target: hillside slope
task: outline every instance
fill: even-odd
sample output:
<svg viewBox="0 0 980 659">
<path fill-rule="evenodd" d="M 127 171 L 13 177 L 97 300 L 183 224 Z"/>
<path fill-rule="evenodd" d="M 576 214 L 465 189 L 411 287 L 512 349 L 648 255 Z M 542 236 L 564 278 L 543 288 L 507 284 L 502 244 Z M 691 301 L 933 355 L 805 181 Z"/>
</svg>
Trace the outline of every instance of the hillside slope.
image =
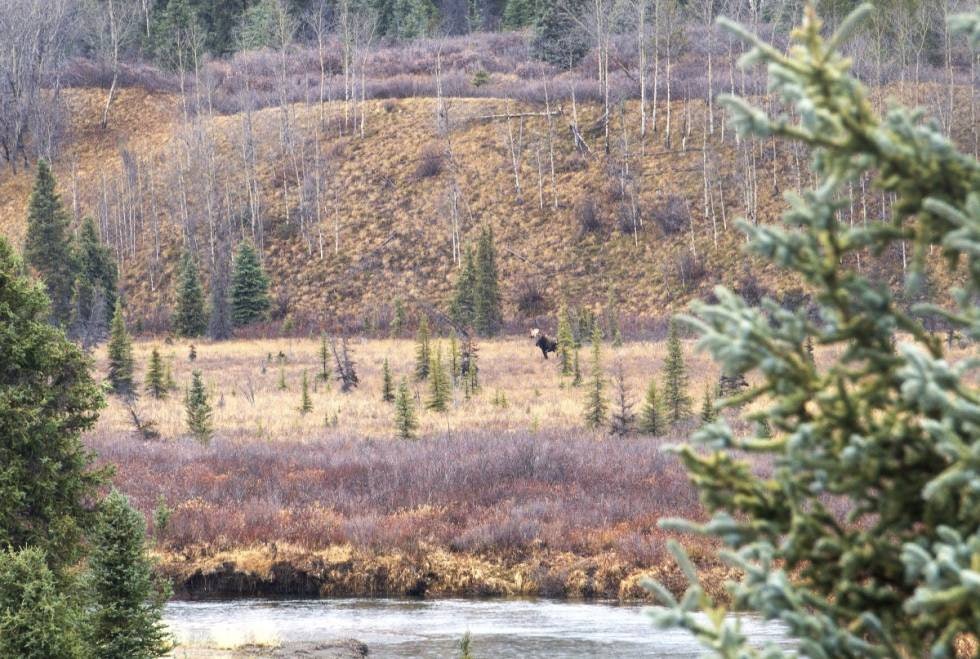
<svg viewBox="0 0 980 659">
<path fill-rule="evenodd" d="M 350 120 L 345 131 L 343 103 L 298 104 L 235 115 L 191 115 L 177 95 L 130 88 L 119 92 L 107 131 L 98 126 L 105 91 L 92 88 L 66 91 L 72 125 L 54 167 L 66 207 L 96 218 L 122 265 L 122 285 L 131 313 L 153 331 L 164 330 L 173 298 L 172 272 L 183 244 L 196 252 L 207 278 L 242 236 L 257 240 L 272 281 L 279 314 L 290 313 L 301 327 L 327 328 L 339 321 L 358 327 L 385 326 L 399 297 L 408 308 L 445 307 L 457 267 L 454 233 L 463 247 L 473 242 L 483 224 L 494 227 L 507 316 L 520 326 L 528 316 L 554 312 L 561 300 L 598 310 L 614 299 L 622 318 L 655 319 L 708 292 L 717 283 L 780 295 L 799 285 L 748 261 L 733 219 L 755 206 L 756 221 L 774 221 L 783 206 L 782 193 L 807 182 L 806 155 L 783 145 L 737 143 L 715 108 L 715 134 L 706 136 L 706 109 L 702 101 L 678 102 L 671 107 L 671 146 L 664 147 L 665 104 L 659 106 L 655 133 L 651 130 L 640 150 L 638 108 L 628 102 L 611 121 L 607 153 L 597 105 L 555 108 L 550 124 L 542 108 L 489 99 L 450 99 L 439 114 L 437 98 L 366 101 L 363 128 Z M 22 241 L 32 171 L 0 170 L 0 231 Z M 894 284 L 901 280 L 902 255 L 887 254 L 861 265 Z M 863 200 L 843 211 L 851 221 L 874 221 L 883 202 L 870 188 Z M 572 124 L 577 125 L 586 143 L 577 149 Z M 437 131 L 437 117 L 446 117 L 450 130 Z M 550 171 L 551 146 L 554 150 L 554 188 Z M 543 294 L 537 305 L 529 289 Z"/>
</svg>

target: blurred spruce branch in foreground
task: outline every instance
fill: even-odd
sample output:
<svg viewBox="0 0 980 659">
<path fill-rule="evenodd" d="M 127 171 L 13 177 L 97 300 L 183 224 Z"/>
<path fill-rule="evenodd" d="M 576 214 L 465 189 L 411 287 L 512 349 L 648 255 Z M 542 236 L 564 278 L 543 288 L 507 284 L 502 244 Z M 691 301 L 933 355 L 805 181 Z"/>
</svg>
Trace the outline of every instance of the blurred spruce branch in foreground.
<svg viewBox="0 0 980 659">
<path fill-rule="evenodd" d="M 723 100 L 741 134 L 782 137 L 809 145 L 820 186 L 802 195 L 789 194 L 784 226 L 742 226 L 754 251 L 805 280 L 820 310 L 817 321 L 766 302 L 757 310 L 723 288 L 717 289 L 718 304 L 696 304 L 694 317 L 684 318 L 701 333 L 699 348 L 709 350 L 728 373 L 756 372 L 757 386 L 719 404 L 733 407 L 762 397 L 767 407 L 753 417 L 770 422 L 773 436 L 736 437 L 724 421 L 710 424 L 677 450 L 713 516 L 706 525 L 666 519 L 662 526 L 719 538 L 730 547 L 724 558 L 744 571 L 743 580 L 733 585 L 734 607 L 785 623 L 801 654 L 811 657 L 953 657 L 956 638 L 980 631 L 980 391 L 973 376 L 980 360 L 945 361 L 942 342 L 923 328 L 922 315 L 942 314 L 971 341 L 980 340 L 980 169 L 974 158 L 961 154 L 921 113 L 897 108 L 876 118 L 863 86 L 849 74 L 849 62 L 837 50 L 874 9 L 867 4 L 857 8 L 830 38 L 821 36 L 821 22 L 810 8 L 786 55 L 724 18 L 719 23 L 753 46 L 742 65 L 766 64 L 771 93 L 781 99 L 788 112 L 772 117 L 736 97 Z M 922 286 L 927 253 L 938 248 L 964 285 L 953 294 L 958 308 L 946 311 L 925 304 L 903 314 L 885 285 L 873 283 L 848 266 L 859 250 L 883 251 L 903 241 L 915 247 L 908 287 Z M 709 649 L 724 657 L 780 656 L 779 648 L 749 648 L 738 623 L 700 589 L 693 566 L 676 543 L 670 548 L 692 584 L 679 603 L 658 583 L 647 585 L 668 606 L 652 611 L 657 626 L 681 626 L 693 632 Z M 851 227 L 838 222 L 846 185 L 868 171 L 897 201 L 891 222 Z M 967 33 L 974 47 L 980 46 L 980 12 L 953 18 L 950 26 Z M 829 362 L 816 367 L 806 353 L 807 338 L 828 349 Z M 773 466 L 766 476 L 740 453 Z"/>
</svg>

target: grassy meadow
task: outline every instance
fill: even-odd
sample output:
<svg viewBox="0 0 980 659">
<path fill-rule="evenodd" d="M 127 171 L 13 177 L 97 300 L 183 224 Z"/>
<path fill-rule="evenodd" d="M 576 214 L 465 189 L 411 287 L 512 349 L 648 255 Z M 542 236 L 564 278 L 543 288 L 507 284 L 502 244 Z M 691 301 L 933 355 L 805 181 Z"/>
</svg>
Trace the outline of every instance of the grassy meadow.
<svg viewBox="0 0 980 659">
<path fill-rule="evenodd" d="M 546 362 L 528 337 L 479 343 L 479 391 L 468 400 L 459 387 L 446 414 L 425 410 L 429 383 L 414 381 L 415 345 L 412 340 L 351 340 L 350 347 L 361 385 L 345 395 L 336 381 L 320 382 L 319 339 L 282 339 L 195 342 L 196 359 L 189 360 L 190 342 L 136 342 L 134 350 L 141 386 L 151 349 L 158 347 L 177 387 L 162 401 L 143 393 L 134 407 L 142 420 L 154 423 L 160 439 L 146 442 L 136 434 L 128 407 L 113 396 L 87 440 L 103 461 L 117 465 L 116 483 L 149 519 L 163 570 L 188 592 L 300 592 L 308 594 L 538 594 L 566 596 L 640 597 L 639 574 L 652 569 L 674 571 L 664 552 L 665 533 L 655 527 L 661 515 L 699 515 L 697 498 L 677 460 L 662 449 L 694 428 L 694 419 L 662 437 L 611 438 L 606 430 L 588 431 L 583 420 L 585 388 L 560 377 L 554 354 Z M 632 342 L 602 348 L 608 400 L 614 397 L 612 374 L 621 363 L 634 412 L 639 413 L 647 383 L 661 369 L 666 343 Z M 382 364 L 387 357 L 396 383 L 404 376 L 411 384 L 420 426 L 417 440 L 396 439 L 393 404 L 381 402 Z M 213 407 L 214 438 L 204 446 L 188 434 L 182 397 L 193 369 L 202 371 Z M 706 383 L 717 382 L 717 367 L 685 345 L 695 411 Z M 314 411 L 300 413 L 302 373 L 307 374 Z M 165 529 L 158 529 L 154 513 L 162 501 L 171 514 Z M 582 346 L 580 357 L 584 381 L 588 381 L 590 347 Z M 711 548 L 694 548 L 712 570 Z M 433 340 L 433 347 L 448 353 L 449 341 Z M 95 359 L 104 373 L 105 353 L 100 349 Z M 727 569 L 715 565 L 719 585 Z"/>
<path fill-rule="evenodd" d="M 141 416 L 153 421 L 164 440 L 178 439 L 187 435 L 183 398 L 192 370 L 200 370 L 209 389 L 216 438 L 238 441 L 305 442 L 338 437 L 385 440 L 395 438 L 394 407 L 381 402 L 383 360 L 388 359 L 395 384 L 406 377 L 416 401 L 420 437 L 438 437 L 473 431 L 511 435 L 546 432 L 585 433 L 583 387 L 572 387 L 571 377 L 561 378 L 554 354 L 546 361 L 530 339 L 513 338 L 479 343 L 478 350 L 480 391 L 467 401 L 461 384 L 454 389 L 454 401 L 447 414 L 425 410 L 430 383 L 414 379 L 416 345 L 409 339 L 375 340 L 352 339 L 349 345 L 361 384 L 350 393 L 342 393 L 335 379 L 332 357 L 327 365 L 332 380 L 321 381 L 320 339 L 273 339 L 211 343 L 194 341 L 196 360 L 189 359 L 191 341 L 135 343 L 134 349 L 138 383 L 145 383 L 145 368 L 154 345 L 169 366 L 178 389 L 160 401 L 143 393 L 136 407 Z M 631 342 L 618 347 L 603 345 L 603 367 L 607 375 L 607 392 L 612 398 L 612 374 L 620 363 L 637 413 L 648 383 L 663 368 L 665 342 Z M 694 354 L 692 344 L 685 347 L 693 400 L 698 403 L 706 384 L 716 384 L 719 371 L 706 355 Z M 98 436 L 127 434 L 133 430 L 131 415 L 123 403 L 114 398 L 101 416 L 95 432 Z M 306 372 L 314 410 L 306 415 L 300 412 L 302 378 Z M 579 350 L 583 382 L 588 376 L 592 349 L 587 344 Z M 448 364 L 449 340 L 433 339 L 433 351 L 442 348 L 444 364 Z M 96 356 L 101 371 L 105 371 L 104 348 Z"/>
<path fill-rule="evenodd" d="M 479 343 L 480 390 L 468 400 L 459 387 L 446 414 L 425 410 L 429 383 L 414 381 L 415 345 L 411 340 L 352 339 L 349 345 L 361 384 L 349 394 L 341 393 L 337 382 L 320 383 L 319 339 L 279 339 L 195 342 L 196 359 L 189 360 L 190 342 L 136 342 L 134 349 L 141 385 L 151 349 L 158 347 L 177 387 L 162 401 L 143 394 L 134 407 L 143 422 L 152 421 L 161 437 L 146 442 L 136 434 L 128 408 L 113 396 L 86 441 L 102 461 L 118 466 L 115 483 L 147 517 L 161 570 L 174 580 L 178 595 L 542 595 L 562 597 L 642 598 L 641 577 L 652 574 L 681 593 L 686 583 L 664 548 L 668 534 L 655 526 L 662 516 L 701 517 L 699 501 L 678 460 L 664 448 L 687 438 L 695 427 L 705 386 L 717 383 L 718 367 L 684 341 L 693 415 L 661 436 L 611 437 L 606 429 L 588 430 L 583 417 L 591 348 L 581 348 L 582 387 L 560 377 L 555 356 L 546 361 L 528 338 L 510 338 Z M 633 342 L 602 348 L 607 400 L 615 407 L 612 375 L 621 363 L 634 412 L 639 413 L 647 383 L 661 373 L 667 342 Z M 381 401 L 382 364 L 387 357 L 395 380 L 409 379 L 420 424 L 418 440 L 396 439 L 393 404 Z M 186 430 L 183 397 L 192 370 L 201 370 L 213 405 L 214 438 L 205 446 Z M 680 538 L 701 568 L 703 583 L 718 595 L 732 571 L 717 560 L 714 546 L 701 538 Z M 300 413 L 302 373 L 307 373 L 313 412 Z M 100 371 L 106 371 L 104 350 L 95 353 Z M 165 527 L 158 526 L 161 503 L 168 514 Z M 731 419 L 737 430 L 748 431 L 748 422 Z M 818 366 L 832 355 L 818 348 Z M 448 352 L 448 340 L 432 342 Z M 954 360 L 967 351 L 953 350 Z"/>
</svg>

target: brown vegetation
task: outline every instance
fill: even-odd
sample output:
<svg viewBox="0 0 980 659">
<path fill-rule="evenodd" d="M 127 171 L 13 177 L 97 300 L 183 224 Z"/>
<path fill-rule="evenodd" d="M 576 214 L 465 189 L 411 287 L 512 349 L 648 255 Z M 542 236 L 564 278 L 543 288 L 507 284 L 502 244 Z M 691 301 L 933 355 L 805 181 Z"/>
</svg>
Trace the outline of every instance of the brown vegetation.
<svg viewBox="0 0 980 659">
<path fill-rule="evenodd" d="M 144 331 L 167 331 L 173 298 L 173 266 L 185 240 L 198 255 L 206 282 L 219 259 L 243 236 L 256 240 L 272 280 L 279 320 L 291 315 L 297 333 L 343 324 L 353 329 L 386 331 L 397 297 L 413 312 L 426 307 L 445 308 L 459 263 L 460 247 L 474 241 L 484 223 L 492 225 L 498 244 L 505 313 L 522 332 L 527 313 L 554 312 L 563 298 L 598 310 L 616 287 L 622 318 L 650 324 L 721 283 L 735 284 L 746 260 L 733 219 L 741 214 L 760 222 L 776 217 L 784 190 L 806 183 L 806 155 L 769 144 L 737 144 L 720 130 L 707 137 L 708 158 L 701 150 L 707 110 L 702 100 L 672 101 L 671 147 L 665 148 L 665 123 L 641 142 L 636 132 L 637 103 L 627 101 L 611 126 L 627 140 L 605 156 L 594 128 L 603 108 L 591 103 L 553 103 L 554 117 L 515 115 L 543 108 L 494 99 L 445 99 L 451 142 L 439 134 L 435 99 L 369 100 L 363 105 L 364 136 L 344 128 L 344 102 L 304 103 L 288 106 L 287 137 L 283 138 L 283 112 L 272 108 L 235 116 L 199 115 L 184 122 L 180 95 L 126 88 L 117 92 L 111 124 L 103 130 L 98 122 L 104 98 L 101 90 L 69 89 L 63 92 L 73 120 L 67 143 L 55 167 L 64 201 L 77 215 L 93 214 L 120 262 L 129 312 Z M 7 235 L 22 237 L 31 173 L 0 171 L 0 226 Z M 897 287 L 902 279 L 903 254 L 864 258 L 861 267 Z M 888 203 L 871 190 L 843 212 L 849 221 L 875 221 Z M 777 296 L 799 285 L 763 268 L 752 269 L 762 289 Z M 522 304 L 522 283 L 537 277 L 543 304 Z"/>
<path fill-rule="evenodd" d="M 588 432 L 582 426 L 583 391 L 560 380 L 554 361 L 543 361 L 529 340 L 487 342 L 480 346 L 481 391 L 467 401 L 458 389 L 448 413 L 424 411 L 425 384 L 417 394 L 422 440 L 394 440 L 393 407 L 380 401 L 381 363 L 387 358 L 396 377 L 412 371 L 413 352 L 409 341 L 356 341 L 351 346 L 362 384 L 347 395 L 314 379 L 313 414 L 298 412 L 300 374 L 319 372 L 318 341 L 196 342 L 197 358 L 190 363 L 185 345 L 159 346 L 180 388 L 185 385 L 191 368 L 203 370 L 214 409 L 215 439 L 206 447 L 187 437 L 179 392 L 159 401 L 146 397 L 137 404 L 145 418 L 156 423 L 162 439 L 142 442 L 132 431 L 128 407 L 114 398 L 86 442 L 104 461 L 118 466 L 115 483 L 149 519 L 164 572 L 176 579 L 179 592 L 346 594 L 534 594 L 577 597 L 642 597 L 639 575 L 653 569 L 680 588 L 683 581 L 664 552 L 665 535 L 655 524 L 662 515 L 698 516 L 699 503 L 678 462 L 663 448 L 689 429 L 679 427 L 674 437 L 613 439 L 603 430 Z M 607 361 L 623 364 L 625 384 L 638 393 L 663 361 L 660 344 L 631 343 L 607 350 Z M 153 512 L 162 496 L 172 513 L 165 530 L 152 529 Z M 726 572 L 703 546 L 691 548 L 719 579 Z M 137 364 L 144 364 L 152 343 L 136 344 Z M 704 376 L 708 363 L 691 355 L 691 366 Z"/>
</svg>

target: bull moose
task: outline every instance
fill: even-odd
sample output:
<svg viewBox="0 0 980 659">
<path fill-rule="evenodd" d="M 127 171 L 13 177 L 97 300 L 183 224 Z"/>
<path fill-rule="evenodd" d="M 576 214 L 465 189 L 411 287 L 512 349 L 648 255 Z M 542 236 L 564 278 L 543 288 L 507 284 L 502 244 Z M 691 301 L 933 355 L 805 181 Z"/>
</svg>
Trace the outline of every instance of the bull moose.
<svg viewBox="0 0 980 659">
<path fill-rule="evenodd" d="M 545 359 L 548 359 L 548 353 L 551 352 L 556 353 L 558 345 L 556 340 L 551 339 L 537 328 L 533 328 L 530 333 L 531 338 L 535 340 L 535 346 L 541 350 Z"/>
</svg>

